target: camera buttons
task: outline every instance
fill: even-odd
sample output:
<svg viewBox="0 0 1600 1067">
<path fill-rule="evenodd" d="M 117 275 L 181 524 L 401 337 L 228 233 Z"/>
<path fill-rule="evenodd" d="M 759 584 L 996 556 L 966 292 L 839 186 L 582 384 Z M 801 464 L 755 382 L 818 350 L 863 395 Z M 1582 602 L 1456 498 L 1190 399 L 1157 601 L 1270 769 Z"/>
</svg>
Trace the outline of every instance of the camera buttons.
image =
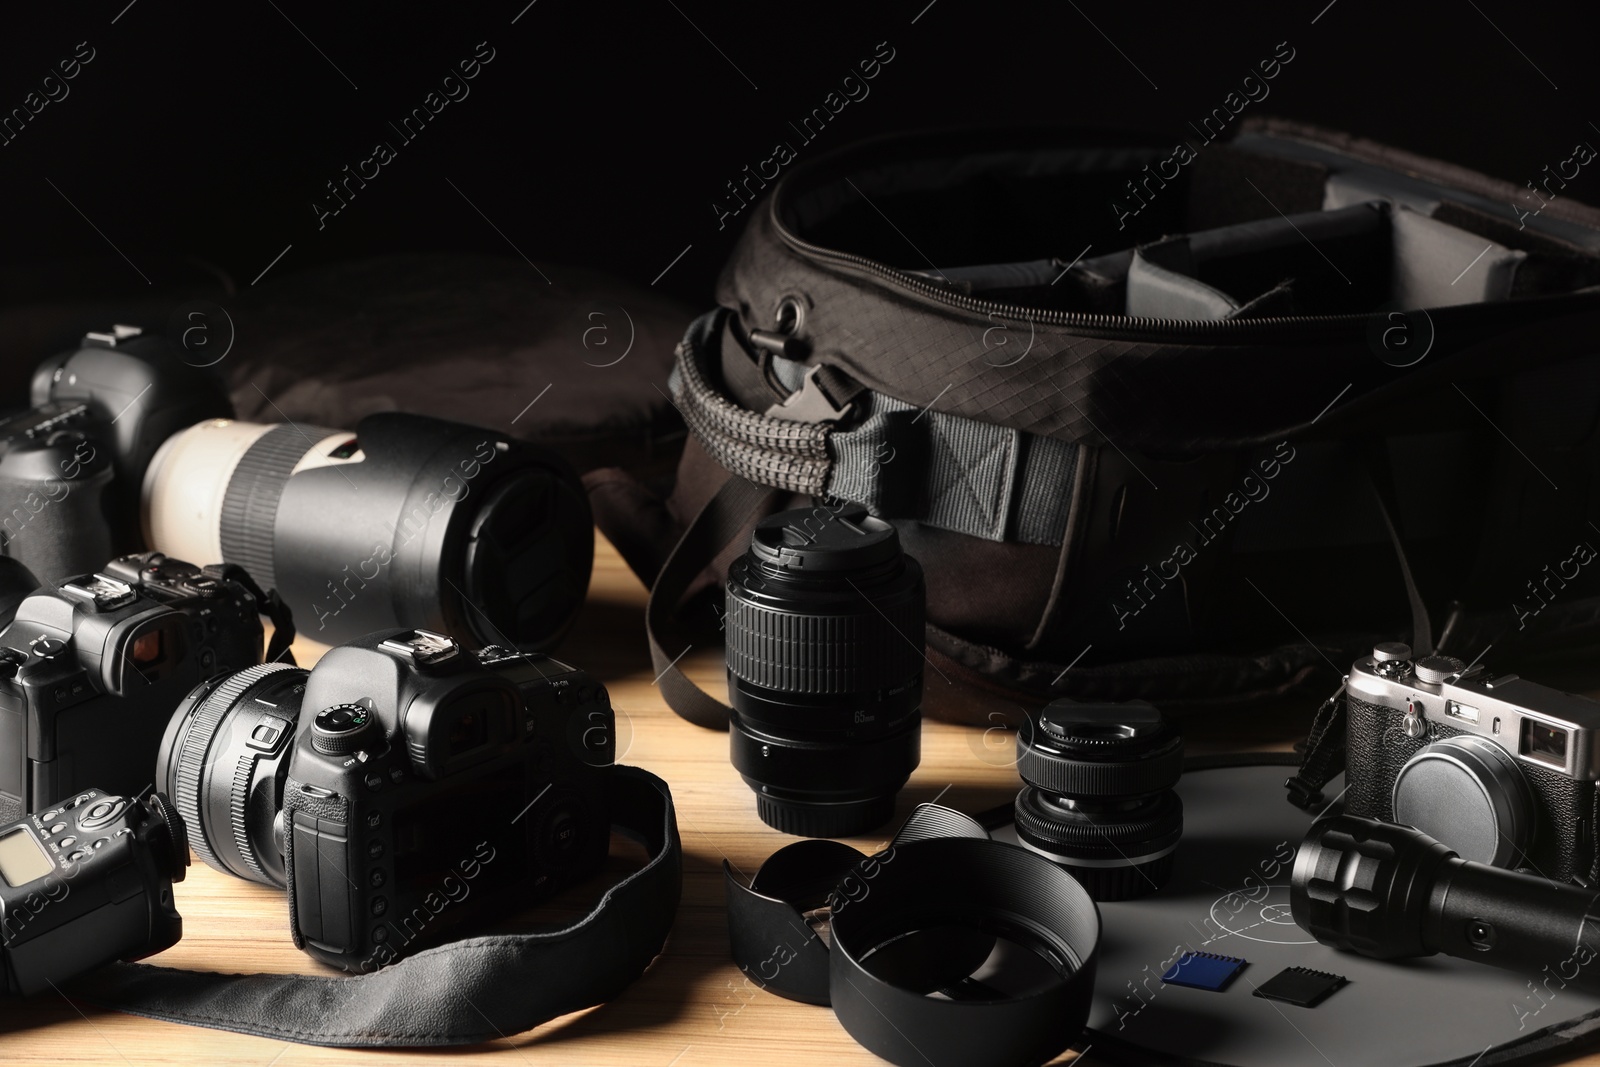
<svg viewBox="0 0 1600 1067">
<path fill-rule="evenodd" d="M 64 850 L 73 848 L 77 843 L 77 838 L 73 836 L 67 836 L 58 842 L 59 847 Z"/>
<path fill-rule="evenodd" d="M 375 917 L 380 917 L 387 913 L 388 903 L 385 897 L 379 896 L 373 898 L 370 904 L 370 908 L 371 914 Z"/>
<path fill-rule="evenodd" d="M 63 652 L 67 646 L 66 642 L 58 638 L 47 635 L 41 635 L 33 640 L 30 644 L 31 651 L 38 656 L 46 659 L 53 658 Z"/>
<path fill-rule="evenodd" d="M 94 805 L 79 821 L 79 827 L 85 830 L 96 829 L 107 825 L 120 815 L 126 806 L 126 800 L 119 798 L 114 801 L 102 801 Z"/>
<path fill-rule="evenodd" d="M 262 715 L 258 724 L 251 732 L 247 743 L 250 748 L 264 752 L 271 752 L 278 748 L 281 741 L 291 731 L 291 724 L 287 720 L 271 715 Z"/>
</svg>

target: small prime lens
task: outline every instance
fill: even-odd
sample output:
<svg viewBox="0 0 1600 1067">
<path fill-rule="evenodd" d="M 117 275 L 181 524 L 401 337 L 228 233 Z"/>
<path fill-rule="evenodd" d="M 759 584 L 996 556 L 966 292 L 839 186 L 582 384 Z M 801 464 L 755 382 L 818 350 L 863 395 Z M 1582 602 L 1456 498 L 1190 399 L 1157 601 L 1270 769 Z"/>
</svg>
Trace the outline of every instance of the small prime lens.
<svg viewBox="0 0 1600 1067">
<path fill-rule="evenodd" d="M 1181 738 L 1156 708 L 1147 703 L 1093 704 L 1061 699 L 1048 704 L 1018 737 L 1018 770 L 1025 784 L 1015 801 L 1015 828 L 1022 843 L 1060 864 L 1076 877 L 1096 900 L 1107 901 L 1135 898 L 1159 888 L 1170 876 L 1183 825 L 1181 800 L 1173 790 L 1182 773 L 1183 747 Z"/>
<path fill-rule="evenodd" d="M 835 837 L 863 833 L 892 817 L 895 796 L 919 762 L 925 599 L 922 567 L 903 552 L 895 528 L 856 505 L 790 510 L 762 520 L 754 529 L 748 551 L 730 565 L 726 588 L 726 649 L 732 711 L 730 727 L 732 763 L 757 795 L 759 817 L 779 831 L 809 837 Z"/>
<path fill-rule="evenodd" d="M 255 881 L 284 887 L 286 876 L 275 824 L 281 808 L 283 788 L 294 743 L 307 670 L 279 663 L 266 663 L 212 679 L 193 690 L 177 708 L 163 738 L 157 761 L 156 786 L 167 794 L 188 828 L 189 842 L 197 856 L 213 868 Z"/>
</svg>

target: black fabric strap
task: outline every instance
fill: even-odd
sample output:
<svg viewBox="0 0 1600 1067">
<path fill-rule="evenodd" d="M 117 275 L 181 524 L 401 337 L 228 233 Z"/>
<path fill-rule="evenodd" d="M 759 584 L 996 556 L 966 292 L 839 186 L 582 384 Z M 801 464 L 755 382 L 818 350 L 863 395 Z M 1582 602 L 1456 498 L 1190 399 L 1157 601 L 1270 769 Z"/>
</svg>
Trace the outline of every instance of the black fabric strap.
<svg viewBox="0 0 1600 1067">
<path fill-rule="evenodd" d="M 1345 685 L 1341 683 L 1340 688 L 1322 704 L 1314 718 L 1307 740 L 1303 759 L 1298 773 L 1284 782 L 1292 803 L 1308 810 L 1323 803 L 1322 787 L 1344 770 L 1347 747 L 1345 703 Z M 1433 650 L 1431 623 L 1423 597 L 1415 582 L 1400 534 L 1392 517 L 1397 505 L 1389 481 L 1373 476 L 1371 466 L 1358 463 L 1357 470 L 1365 476 L 1374 496 L 1378 511 L 1396 555 L 1412 618 L 1412 645 L 1417 655 L 1425 655 Z"/>
<path fill-rule="evenodd" d="M 646 614 L 647 637 L 663 700 L 682 718 L 708 729 L 727 730 L 730 709 L 695 685 L 676 664 L 690 646 L 690 641 L 681 635 L 673 615 L 693 581 L 727 547 L 753 517 L 769 510 L 780 494 L 777 490 L 764 488 L 738 476 L 730 477 L 696 516 L 661 569 L 652 588 Z"/>
<path fill-rule="evenodd" d="M 424 951 L 369 974 L 345 977 L 264 974 L 229 975 L 138 964 L 112 964 L 67 987 L 70 994 L 96 1005 L 162 1020 L 328 1047 L 414 1047 L 481 1043 L 523 1032 L 551 1019 L 611 1000 L 641 975 L 663 946 L 676 914 L 682 890 L 682 854 L 670 790 L 660 778 L 634 767 L 616 767 L 612 812 L 615 828 L 642 841 L 651 856 L 646 866 L 612 886 L 588 915 L 563 927 L 539 933 L 474 937 Z"/>
<path fill-rule="evenodd" d="M 1322 787 L 1344 770 L 1347 749 L 1345 687 L 1342 683 L 1338 690 L 1320 706 L 1311 726 L 1303 758 L 1297 773 L 1284 782 L 1292 802 L 1303 809 L 1310 810 L 1323 803 Z"/>
<path fill-rule="evenodd" d="M 267 616 L 274 628 L 265 653 L 265 662 L 281 662 L 294 665 L 295 660 L 290 650 L 297 633 L 290 608 L 275 588 L 266 593 L 243 566 L 225 563 L 208 565 L 202 569 L 205 574 L 218 580 L 236 582 L 255 598 L 260 613 Z"/>
</svg>

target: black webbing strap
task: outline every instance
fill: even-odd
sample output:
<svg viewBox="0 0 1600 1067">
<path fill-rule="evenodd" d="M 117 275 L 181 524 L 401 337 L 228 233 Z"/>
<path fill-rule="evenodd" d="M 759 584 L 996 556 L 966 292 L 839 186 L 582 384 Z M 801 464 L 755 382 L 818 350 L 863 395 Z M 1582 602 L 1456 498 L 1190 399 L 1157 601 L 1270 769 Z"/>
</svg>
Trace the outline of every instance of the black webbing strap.
<svg viewBox="0 0 1600 1067">
<path fill-rule="evenodd" d="M 1284 782 L 1292 803 L 1307 810 L 1323 803 L 1321 788 L 1344 770 L 1347 751 L 1345 685 L 1341 682 L 1339 689 L 1320 706 L 1309 731 L 1301 764 L 1297 773 Z M 1401 538 L 1392 517 L 1395 501 L 1390 487 L 1372 476 L 1369 466 L 1358 465 L 1358 470 L 1367 475 L 1381 517 L 1396 555 L 1412 618 L 1412 646 L 1417 655 L 1427 655 L 1433 648 L 1430 617 L 1420 591 L 1415 582 Z"/>
<path fill-rule="evenodd" d="M 255 598 L 259 612 L 267 617 L 274 627 L 265 654 L 265 662 L 284 662 L 292 665 L 296 662 L 290 649 L 296 636 L 296 630 L 289 606 L 284 602 L 275 588 L 265 593 L 245 568 L 236 564 L 224 563 L 208 565 L 202 568 L 203 573 L 218 580 L 236 582 Z"/>
<path fill-rule="evenodd" d="M 92 1004 L 157 1019 L 313 1045 L 336 1047 L 414 1047 L 481 1043 L 521 1033 L 551 1019 L 606 1002 L 638 978 L 661 950 L 674 920 L 682 891 L 682 854 L 670 790 L 660 778 L 634 767 L 615 767 L 613 828 L 642 841 L 650 855 L 647 865 L 610 888 L 587 915 L 561 927 L 537 933 L 475 937 L 428 949 L 369 974 L 341 977 L 263 974 L 229 975 L 123 963 L 108 966 L 70 985 L 67 992 Z"/>
<path fill-rule="evenodd" d="M 1284 782 L 1292 802 L 1303 809 L 1310 810 L 1323 803 L 1322 787 L 1344 770 L 1347 750 L 1345 686 L 1342 682 L 1337 691 L 1323 702 L 1314 718 L 1308 734 L 1304 755 L 1297 773 Z"/>
<path fill-rule="evenodd" d="M 681 633 L 673 616 L 689 587 L 756 515 L 765 513 L 780 495 L 778 490 L 764 488 L 738 476 L 730 477 L 696 516 L 661 569 L 652 588 L 646 612 L 647 635 L 658 684 L 664 700 L 674 712 L 694 724 L 711 729 L 727 730 L 730 709 L 695 685 L 677 665 L 692 643 Z"/>
</svg>

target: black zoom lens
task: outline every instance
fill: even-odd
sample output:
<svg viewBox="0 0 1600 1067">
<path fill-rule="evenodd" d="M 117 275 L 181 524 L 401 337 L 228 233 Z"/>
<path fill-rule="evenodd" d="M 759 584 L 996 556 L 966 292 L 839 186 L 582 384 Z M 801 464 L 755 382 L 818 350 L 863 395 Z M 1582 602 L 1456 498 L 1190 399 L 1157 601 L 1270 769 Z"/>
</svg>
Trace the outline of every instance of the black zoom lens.
<svg viewBox="0 0 1600 1067">
<path fill-rule="evenodd" d="M 754 530 L 748 552 L 730 565 L 726 589 L 726 644 L 732 714 L 730 727 L 732 764 L 757 794 L 759 817 L 779 831 L 809 837 L 839 837 L 865 832 L 890 819 L 895 796 L 919 762 L 925 599 L 922 569 L 903 552 L 895 528 L 854 505 L 836 511 L 826 508 L 794 510 L 763 519 Z"/>
<path fill-rule="evenodd" d="M 1062 699 L 1049 704 L 1018 737 L 1018 770 L 1025 784 L 1015 802 L 1015 828 L 1020 841 L 1068 869 L 1097 901 L 1131 899 L 1159 888 L 1169 878 L 1182 828 L 1182 803 L 1172 788 L 1182 774 L 1183 742 L 1157 709 L 1146 703 L 1084 704 Z"/>
<path fill-rule="evenodd" d="M 157 761 L 157 787 L 167 793 L 188 828 L 189 841 L 198 857 L 214 868 L 253 881 L 282 886 L 287 882 L 276 828 L 307 670 L 269 662 L 216 678 L 194 689 L 177 708 L 163 738 Z"/>
</svg>

